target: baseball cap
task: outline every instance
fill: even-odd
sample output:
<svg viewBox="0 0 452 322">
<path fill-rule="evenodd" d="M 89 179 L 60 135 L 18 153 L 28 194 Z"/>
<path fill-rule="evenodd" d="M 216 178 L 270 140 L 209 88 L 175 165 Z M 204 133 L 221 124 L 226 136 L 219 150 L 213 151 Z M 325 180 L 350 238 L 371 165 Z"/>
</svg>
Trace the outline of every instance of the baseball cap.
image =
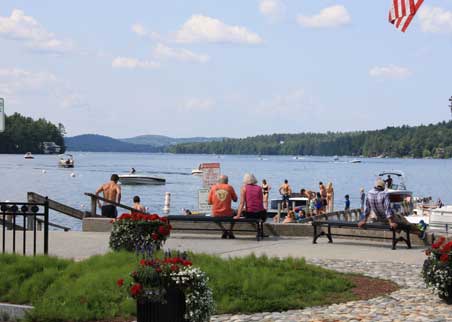
<svg viewBox="0 0 452 322">
<path fill-rule="evenodd" d="M 375 183 L 375 187 L 385 188 L 385 184 L 383 180 L 379 179 L 377 179 Z"/>
</svg>

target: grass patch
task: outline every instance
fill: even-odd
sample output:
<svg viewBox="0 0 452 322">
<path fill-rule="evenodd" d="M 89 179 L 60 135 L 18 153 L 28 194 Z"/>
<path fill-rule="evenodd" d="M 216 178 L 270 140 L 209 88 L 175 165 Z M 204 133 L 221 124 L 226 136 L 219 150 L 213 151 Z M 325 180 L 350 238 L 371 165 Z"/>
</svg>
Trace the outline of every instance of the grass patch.
<svg viewBox="0 0 452 322">
<path fill-rule="evenodd" d="M 68 321 L 85 321 L 112 318 L 116 316 L 129 316 L 135 314 L 135 302 L 125 298 L 115 284 L 118 278 L 127 276 L 138 261 L 133 254 L 121 252 L 92 257 L 82 262 L 76 262 L 49 257 L 26 257 L 10 255 L 0 255 L 0 300 L 15 303 L 28 303 L 35 306 L 28 320 L 53 322 Z M 215 298 L 217 313 L 246 313 L 295 309 L 328 304 L 355 299 L 356 297 L 351 291 L 354 285 L 347 276 L 307 264 L 303 259 L 284 259 L 250 256 L 240 258 L 224 259 L 214 256 L 199 254 L 191 254 L 191 260 L 208 274 Z"/>
</svg>

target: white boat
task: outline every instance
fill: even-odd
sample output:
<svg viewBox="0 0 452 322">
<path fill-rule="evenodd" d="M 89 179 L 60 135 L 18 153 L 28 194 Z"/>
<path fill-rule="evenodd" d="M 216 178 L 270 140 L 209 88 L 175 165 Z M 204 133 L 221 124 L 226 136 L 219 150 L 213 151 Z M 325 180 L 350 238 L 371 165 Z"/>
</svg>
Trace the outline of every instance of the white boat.
<svg viewBox="0 0 452 322">
<path fill-rule="evenodd" d="M 144 175 L 136 174 L 121 174 L 123 175 L 119 175 L 119 182 L 123 185 L 165 185 L 167 181 L 163 178 Z"/>
<path fill-rule="evenodd" d="M 203 173 L 203 171 L 199 169 L 193 169 L 192 171 L 192 175 L 202 175 Z"/>
<path fill-rule="evenodd" d="M 352 163 L 361 163 L 362 161 L 358 159 L 354 159 L 348 162 Z"/>
<path fill-rule="evenodd" d="M 25 159 L 34 159 L 34 157 L 31 152 L 27 152 L 24 156 Z"/>
<path fill-rule="evenodd" d="M 398 170 L 391 170 L 389 171 L 384 171 L 379 173 L 378 177 L 385 181 L 387 186 L 386 186 L 385 190 L 389 197 L 392 207 L 395 212 L 400 214 L 404 216 L 413 216 L 414 199 L 412 191 L 407 190 L 405 182 L 405 177 L 403 172 Z M 391 185 L 388 185 L 387 178 L 391 175 L 392 182 Z M 385 179 L 384 176 L 388 176 Z M 410 218 L 406 218 L 410 221 Z"/>
<path fill-rule="evenodd" d="M 73 168 L 74 166 L 74 159 L 72 155 L 70 154 L 60 154 L 59 157 L 58 165 L 61 167 L 66 168 Z"/>
<path fill-rule="evenodd" d="M 339 157 L 337 155 L 333 157 L 333 161 L 338 161 L 339 159 Z"/>
</svg>

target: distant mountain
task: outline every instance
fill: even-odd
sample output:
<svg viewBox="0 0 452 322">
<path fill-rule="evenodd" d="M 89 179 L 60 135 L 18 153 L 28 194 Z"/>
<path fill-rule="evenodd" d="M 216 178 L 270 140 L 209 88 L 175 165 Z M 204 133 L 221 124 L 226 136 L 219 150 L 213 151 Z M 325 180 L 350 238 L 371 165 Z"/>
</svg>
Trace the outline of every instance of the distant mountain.
<svg viewBox="0 0 452 322">
<path fill-rule="evenodd" d="M 148 145 L 128 143 L 123 141 L 106 136 L 99 135 L 93 134 L 87 134 L 71 137 L 65 137 L 65 144 L 68 151 L 75 151 L 98 152 L 161 152 L 163 149 L 160 147 L 155 147 Z"/>
<path fill-rule="evenodd" d="M 172 145 L 187 143 L 202 143 L 207 142 L 222 141 L 224 138 L 214 137 L 202 137 L 180 138 L 174 138 L 165 136 L 157 135 L 142 135 L 136 137 L 121 139 L 120 140 L 124 142 L 131 143 L 135 144 L 148 145 L 155 147 L 166 147 Z"/>
</svg>

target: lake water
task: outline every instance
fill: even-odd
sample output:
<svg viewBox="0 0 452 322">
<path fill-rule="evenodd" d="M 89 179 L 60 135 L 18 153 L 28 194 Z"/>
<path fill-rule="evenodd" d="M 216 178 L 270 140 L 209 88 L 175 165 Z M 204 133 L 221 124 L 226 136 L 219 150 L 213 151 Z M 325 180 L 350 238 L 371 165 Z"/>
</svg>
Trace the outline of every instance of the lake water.
<svg viewBox="0 0 452 322">
<path fill-rule="evenodd" d="M 197 209 L 197 191 L 202 185 L 200 177 L 191 175 L 191 170 L 204 162 L 220 162 L 222 173 L 227 174 L 233 187 L 239 192 L 244 173 L 253 172 L 259 180 L 265 178 L 273 188 L 270 192 L 270 198 L 279 198 L 278 188 L 284 179 L 288 179 L 294 191 L 298 191 L 301 187 L 318 191 L 318 181 L 333 182 L 335 193 L 335 207 L 342 209 L 344 195 L 349 193 L 353 206 L 359 207 L 359 190 L 361 186 L 367 190 L 371 188 L 378 172 L 385 170 L 401 170 L 405 173 L 407 188 L 413 192 L 415 196 L 431 196 L 436 200 L 439 196 L 447 204 L 452 203 L 452 160 L 396 159 L 370 159 L 362 158 L 362 163 L 353 164 L 349 162 L 351 158 L 341 156 L 339 162 L 330 157 L 306 157 L 301 160 L 296 160 L 291 156 L 262 156 L 263 160 L 256 156 L 228 156 L 125 153 L 92 153 L 74 152 L 75 169 L 62 169 L 57 166 L 58 158 L 54 155 L 38 155 L 32 160 L 25 160 L 22 155 L 0 155 L 0 200 L 25 201 L 27 192 L 32 191 L 82 210 L 89 210 L 90 200 L 83 192 L 93 192 L 103 183 L 109 180 L 111 173 L 127 173 L 132 166 L 140 173 L 165 177 L 168 184 L 161 186 L 123 186 L 122 203 L 131 205 L 133 196 L 139 195 L 144 205 L 154 212 L 162 213 L 165 192 L 171 192 L 171 214 L 179 214 L 182 208 Z M 81 229 L 81 221 L 63 215 L 51 213 L 51 221 L 72 227 L 74 229 Z M 73 172 L 76 177 L 70 177 Z"/>
</svg>

